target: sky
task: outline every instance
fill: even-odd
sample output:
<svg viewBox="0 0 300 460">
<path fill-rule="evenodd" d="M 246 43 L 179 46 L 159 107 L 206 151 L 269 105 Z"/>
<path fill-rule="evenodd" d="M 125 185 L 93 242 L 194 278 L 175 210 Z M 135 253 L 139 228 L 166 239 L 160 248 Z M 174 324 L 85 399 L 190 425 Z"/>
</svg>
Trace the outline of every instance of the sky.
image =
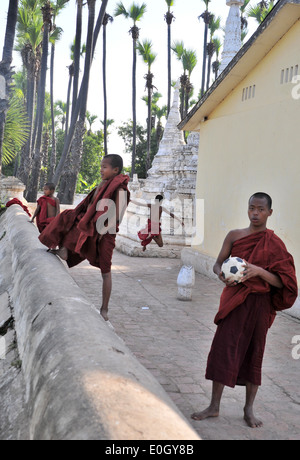
<svg viewBox="0 0 300 460">
<path fill-rule="evenodd" d="M 117 136 L 117 127 L 132 118 L 132 40 L 129 30 L 133 24 L 131 20 L 120 16 L 107 26 L 107 77 L 108 117 L 116 122 L 111 126 L 108 148 L 110 153 L 117 153 L 122 155 L 126 165 L 130 165 L 130 155 L 126 154 L 123 140 Z M 157 57 L 152 67 L 152 72 L 154 76 L 153 84 L 163 97 L 159 101 L 159 106 L 167 105 L 167 26 L 164 16 L 168 8 L 165 0 L 135 0 L 140 5 L 144 2 L 147 6 L 147 10 L 143 18 L 137 24 L 140 29 L 140 40 L 150 39 Z M 191 80 L 195 90 L 193 98 L 197 99 L 201 84 L 204 25 L 203 20 L 199 21 L 198 18 L 206 8 L 202 0 L 174 0 L 174 6 L 170 8 L 175 17 L 172 26 L 172 41 L 183 41 L 185 48 L 194 50 L 197 55 L 198 62 L 191 76 Z M 57 18 L 56 25 L 63 29 L 62 37 L 56 46 L 54 96 L 55 100 L 67 101 L 68 67 L 71 63 L 70 48 L 75 36 L 76 24 L 76 0 L 71 0 Z M 98 117 L 92 128 L 94 130 L 102 128 L 99 120 L 103 120 L 102 57 L 102 35 L 100 31 L 92 66 L 88 102 L 88 112 Z M 147 109 L 145 102 L 141 100 L 146 94 L 144 77 L 147 72 L 147 66 L 139 55 L 137 61 L 137 121 L 146 127 Z M 226 4 L 226 0 L 211 0 L 209 10 L 217 16 L 221 16 L 221 26 L 225 27 L 226 20 L 230 9 Z M 0 0 L 0 52 L 2 52 L 9 0 Z M 183 72 L 181 64 L 172 52 L 172 80 L 177 80 Z M 118 0 L 108 0 L 107 13 L 113 15 Z M 21 67 L 20 54 L 15 52 L 13 64 L 18 71 Z M 83 41 L 86 42 L 87 6 L 84 6 L 84 22 Z M 253 33 L 256 27 L 254 20 L 249 19 L 249 34 Z M 125 8 L 129 8 L 133 0 L 123 0 Z M 101 4 L 101 0 L 96 0 L 96 9 L 97 17 Z M 223 41 L 224 33 L 221 29 L 215 34 Z M 83 69 L 84 63 L 82 59 L 81 68 Z M 250 4 L 257 4 L 255 0 Z"/>
</svg>

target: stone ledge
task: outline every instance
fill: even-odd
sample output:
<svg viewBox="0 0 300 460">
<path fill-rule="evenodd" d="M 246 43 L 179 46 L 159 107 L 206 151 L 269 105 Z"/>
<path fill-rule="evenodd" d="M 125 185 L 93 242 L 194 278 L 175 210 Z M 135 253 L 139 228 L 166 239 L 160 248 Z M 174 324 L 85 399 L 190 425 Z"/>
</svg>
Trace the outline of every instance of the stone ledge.
<svg viewBox="0 0 300 460">
<path fill-rule="evenodd" d="M 37 229 L 28 222 L 28 217 L 19 206 L 13 205 L 7 211 L 5 217 L 7 235 L 12 248 L 12 262 L 14 281 L 10 294 L 14 310 L 16 331 L 26 388 L 26 398 L 28 407 L 30 439 L 41 440 L 198 440 L 198 436 L 156 380 L 136 359 L 124 343 L 106 324 L 68 273 L 64 266 L 58 258 L 46 252 L 45 247 L 39 243 Z"/>
<path fill-rule="evenodd" d="M 139 242 L 123 236 L 117 234 L 116 243 L 116 249 L 120 252 L 131 257 L 138 257 L 161 258 L 180 258 L 183 246 L 175 245 L 170 245 L 166 244 L 161 248 L 157 246 L 155 242 L 151 242 L 147 247 L 146 251 L 143 252 L 141 245 Z"/>
</svg>

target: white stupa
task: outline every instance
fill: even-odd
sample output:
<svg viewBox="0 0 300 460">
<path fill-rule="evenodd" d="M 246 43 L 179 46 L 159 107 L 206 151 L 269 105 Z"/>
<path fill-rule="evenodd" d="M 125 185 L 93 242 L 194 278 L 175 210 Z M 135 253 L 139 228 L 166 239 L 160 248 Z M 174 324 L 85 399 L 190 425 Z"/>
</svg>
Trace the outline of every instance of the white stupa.
<svg viewBox="0 0 300 460">
<path fill-rule="evenodd" d="M 241 47 L 241 18 L 240 7 L 243 5 L 244 1 L 238 0 L 226 0 L 226 3 L 230 8 L 229 14 L 226 23 L 224 45 L 222 55 L 221 63 L 219 71 L 220 73 L 226 68 L 229 63 L 235 56 Z"/>
<path fill-rule="evenodd" d="M 164 247 L 160 248 L 152 242 L 143 253 L 137 234 L 138 230 L 145 226 L 150 212 L 146 207 L 137 206 L 130 202 L 123 220 L 116 243 L 117 248 L 128 255 L 139 256 L 164 257 L 180 257 L 180 253 L 183 247 L 190 244 L 190 234 L 193 221 L 193 205 L 195 194 L 198 154 L 199 133 L 191 133 L 186 144 L 183 132 L 177 127 L 181 120 L 179 108 L 179 94 L 180 86 L 179 79 L 175 86 L 173 101 L 158 152 L 155 157 L 147 178 L 140 180 L 135 176 L 129 185 L 132 199 L 146 203 L 154 202 L 155 196 L 161 193 L 164 197 L 163 206 L 179 218 L 184 218 L 186 232 L 183 231 L 181 225 L 164 213 L 162 217 L 162 228 Z"/>
</svg>

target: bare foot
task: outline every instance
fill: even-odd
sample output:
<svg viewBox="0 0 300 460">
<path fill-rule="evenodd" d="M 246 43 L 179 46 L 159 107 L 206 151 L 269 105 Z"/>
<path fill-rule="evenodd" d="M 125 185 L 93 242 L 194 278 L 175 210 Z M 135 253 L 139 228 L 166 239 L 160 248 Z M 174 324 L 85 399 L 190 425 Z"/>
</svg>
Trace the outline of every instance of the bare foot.
<svg viewBox="0 0 300 460">
<path fill-rule="evenodd" d="M 101 315 L 105 321 L 108 321 L 109 320 L 108 315 L 108 310 L 103 309 L 103 307 L 101 307 L 100 312 Z"/>
<path fill-rule="evenodd" d="M 258 419 L 254 416 L 252 408 L 244 408 L 244 419 L 249 427 L 254 428 L 260 427 L 263 426 L 263 422 Z"/>
<path fill-rule="evenodd" d="M 142 250 L 143 252 L 146 251 L 146 246 L 144 246 Z"/>
<path fill-rule="evenodd" d="M 210 406 L 207 409 L 201 412 L 192 413 L 191 418 L 198 421 L 200 420 L 203 420 L 210 417 L 218 417 L 219 415 L 219 411 L 216 409 Z"/>
</svg>

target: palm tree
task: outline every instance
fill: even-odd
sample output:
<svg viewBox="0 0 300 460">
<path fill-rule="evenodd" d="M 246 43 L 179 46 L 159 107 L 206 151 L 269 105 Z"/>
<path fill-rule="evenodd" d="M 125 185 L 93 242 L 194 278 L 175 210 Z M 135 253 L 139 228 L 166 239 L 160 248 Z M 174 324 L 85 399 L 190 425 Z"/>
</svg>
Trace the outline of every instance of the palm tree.
<svg viewBox="0 0 300 460">
<path fill-rule="evenodd" d="M 8 102 L 9 86 L 11 82 L 12 70 L 11 71 L 12 55 L 14 43 L 18 8 L 18 0 L 10 0 L 7 20 L 5 36 L 4 45 L 2 56 L 2 60 L 0 63 L 0 86 L 2 86 L 1 90 L 4 94 L 0 96 L 1 105 L 0 114 L 0 176 L 1 178 L 2 156 L 4 133 L 6 118 L 9 105 Z"/>
<path fill-rule="evenodd" d="M 212 69 L 214 73 L 215 77 L 216 80 L 217 78 L 220 65 L 219 57 L 221 48 L 222 46 L 221 40 L 218 38 L 213 38 L 214 47 L 216 55 L 216 59 L 212 64 Z"/>
<path fill-rule="evenodd" d="M 76 108 L 76 103 L 78 95 L 78 78 L 80 70 L 80 63 L 79 66 L 75 63 L 77 58 L 75 59 L 76 38 L 71 46 L 71 64 L 67 67 L 69 71 L 69 80 L 67 94 L 66 122 L 65 131 L 65 136 L 67 136 L 69 127 L 70 112 L 70 108 L 72 105 L 72 114 L 75 106 Z M 81 45 L 79 56 L 80 58 L 83 57 L 86 52 L 86 47 L 85 43 Z M 73 99 L 71 104 L 71 94 L 72 84 L 73 82 L 73 93 L 72 97 Z"/>
<path fill-rule="evenodd" d="M 185 91 L 187 80 L 185 72 L 184 73 L 180 78 L 181 87 L 180 92 L 180 101 L 181 101 L 180 105 L 180 109 L 181 119 L 185 118 L 184 117 L 184 107 L 185 95 Z M 171 48 L 175 54 L 178 60 L 182 62 L 182 58 L 184 51 L 185 50 L 183 41 L 179 42 L 180 41 L 175 41 L 177 42 L 174 42 Z"/>
<path fill-rule="evenodd" d="M 103 62 L 102 66 L 103 72 L 103 87 L 104 109 L 104 142 L 104 150 L 106 156 L 108 154 L 107 141 L 107 99 L 106 78 L 106 29 L 108 22 L 113 22 L 113 17 L 106 13 L 103 20 Z"/>
<path fill-rule="evenodd" d="M 212 13 L 209 24 L 210 40 L 210 41 L 207 45 L 208 64 L 207 73 L 207 85 L 206 89 L 207 91 L 210 85 L 210 81 L 211 63 L 212 57 L 215 51 L 215 44 L 213 39 L 214 37 L 215 32 L 220 28 L 221 17 L 217 17 L 216 19 Z"/>
<path fill-rule="evenodd" d="M 85 122 L 87 106 L 87 101 L 90 73 L 93 50 L 93 41 L 95 17 L 95 6 L 96 0 L 88 0 L 88 23 L 87 38 L 85 62 L 84 74 L 86 76 L 84 81 L 83 92 L 84 96 L 81 101 L 79 112 L 79 117 L 76 125 L 75 134 L 70 153 L 71 161 L 68 166 L 69 177 L 65 180 L 64 187 L 60 187 L 59 198 L 62 203 L 71 204 L 73 201 L 76 188 L 77 176 L 80 170 L 82 155 L 83 141 L 83 137 L 85 130 L 84 126 Z"/>
<path fill-rule="evenodd" d="M 67 105 L 66 103 L 60 100 L 59 100 L 55 102 L 55 108 L 58 113 L 59 118 L 60 116 L 60 121 L 62 125 L 61 129 L 64 130 L 65 128 L 66 119 Z"/>
<path fill-rule="evenodd" d="M 198 19 L 202 18 L 205 24 L 204 35 L 203 56 L 202 75 L 201 92 L 201 96 L 203 96 L 205 88 L 205 81 L 206 69 L 207 49 L 208 28 L 208 26 L 211 18 L 211 14 L 208 10 L 208 6 L 211 0 L 203 0 L 204 4 L 205 2 L 206 9 L 198 18 Z"/>
<path fill-rule="evenodd" d="M 175 1 L 175 0 L 165 0 L 167 4 L 168 8 L 168 10 L 166 14 L 165 15 L 165 19 L 167 23 L 168 29 L 168 101 L 167 105 L 168 115 L 170 110 L 171 104 L 171 53 L 171 25 L 173 21 L 175 18 L 173 14 L 170 10 L 171 6 L 173 6 Z"/>
<path fill-rule="evenodd" d="M 244 0 L 244 2 L 242 6 L 240 7 L 241 17 L 241 32 L 246 31 L 248 26 L 248 22 L 246 17 L 244 16 L 246 11 L 246 9 L 248 5 L 251 0 Z"/>
<path fill-rule="evenodd" d="M 42 158 L 41 155 L 41 151 L 43 127 L 45 100 L 46 81 L 49 41 L 49 36 L 52 24 L 52 12 L 53 12 L 50 1 L 47 0 L 42 8 L 43 20 L 43 40 L 42 51 L 41 72 L 38 89 L 37 110 L 37 114 L 36 118 L 37 126 L 37 134 L 34 149 L 34 155 L 29 187 L 26 194 L 27 201 L 33 202 L 36 201 L 38 191 L 41 162 Z"/>
<path fill-rule="evenodd" d="M 51 46 L 50 71 L 50 102 L 51 112 L 52 134 L 51 151 L 50 164 L 48 170 L 48 178 L 50 182 L 53 176 L 56 163 L 56 146 L 55 125 L 54 102 L 54 69 L 55 49 L 55 45 L 61 36 L 62 30 L 60 27 L 56 27 L 55 21 L 57 16 L 60 12 L 66 5 L 69 0 L 56 0 L 56 3 L 53 7 L 53 31 L 50 38 Z"/>
<path fill-rule="evenodd" d="M 37 80 L 40 72 L 41 55 L 42 33 L 43 21 L 39 5 L 39 0 L 22 0 L 18 11 L 17 34 L 17 43 L 16 50 L 21 53 L 22 62 L 27 74 L 26 105 L 27 114 L 29 122 L 29 134 L 27 142 L 24 146 L 21 155 L 19 168 L 17 174 L 24 184 L 27 185 L 30 172 L 32 155 L 34 111 L 35 105 Z"/>
<path fill-rule="evenodd" d="M 150 152 L 151 148 L 152 114 L 152 96 L 154 87 L 152 81 L 153 83 L 153 74 L 151 73 L 151 69 L 152 65 L 155 60 L 157 55 L 152 52 L 152 42 L 148 40 L 144 40 L 143 42 L 137 42 L 137 48 L 139 53 L 142 57 L 144 61 L 147 65 L 148 69 L 147 75 L 145 76 L 146 82 L 146 86 L 148 93 L 148 108 L 147 131 L 147 145 L 146 168 L 146 172 L 150 167 Z"/>
<path fill-rule="evenodd" d="M 6 121 L 4 129 L 4 134 L 2 148 L 3 146 L 2 153 L 3 153 L 2 160 L 4 166 L 12 162 L 28 138 L 28 131 L 29 129 L 27 116 L 23 101 L 23 95 L 19 96 L 18 91 L 14 91 L 10 98 L 8 110 L 6 116 Z"/>
<path fill-rule="evenodd" d="M 95 122 L 98 117 L 97 115 L 92 115 L 87 109 L 86 114 L 86 119 L 89 125 L 88 135 L 90 135 L 92 131 L 92 126 L 94 122 Z"/>
<path fill-rule="evenodd" d="M 73 86 L 72 107 L 72 116 L 73 116 L 75 109 L 78 96 L 79 79 L 80 69 L 81 44 L 82 30 L 82 14 L 83 0 L 77 0 L 77 5 L 76 28 L 76 33 L 72 51 L 73 55 L 73 60 L 72 58 L 74 68 L 73 73 L 74 71 L 73 78 Z"/>
<path fill-rule="evenodd" d="M 189 108 L 189 100 L 193 92 L 193 85 L 192 85 L 190 80 L 191 76 L 191 74 L 197 64 L 197 59 L 196 52 L 193 50 L 184 50 L 184 52 L 182 58 L 182 62 L 184 70 L 184 72 L 188 72 L 187 73 L 186 92 L 185 97 L 184 118 L 186 116 Z"/>
<path fill-rule="evenodd" d="M 139 20 L 140 21 L 146 11 L 147 5 L 144 3 L 140 6 L 134 3 L 130 6 L 127 11 L 122 2 L 117 4 L 114 14 L 114 16 L 122 15 L 126 18 L 132 19 L 134 24 L 131 28 L 129 32 L 131 33 L 133 41 L 133 55 L 132 78 L 132 101 L 133 123 L 133 137 L 132 158 L 131 177 L 135 172 L 136 143 L 136 44 L 139 37 L 139 29 L 136 24 Z"/>
<path fill-rule="evenodd" d="M 67 137 L 65 138 L 64 145 L 61 157 L 54 174 L 53 183 L 57 185 L 61 177 L 65 163 L 69 153 L 74 136 L 78 118 L 80 112 L 86 111 L 86 106 L 88 94 L 90 70 L 95 49 L 96 44 L 103 20 L 108 1 L 109 0 L 102 0 L 102 2 L 95 28 L 92 34 L 91 31 L 91 23 L 94 18 L 94 14 L 92 15 L 92 8 L 95 12 L 95 0 L 88 0 L 89 12 L 89 20 L 86 50 L 84 73 L 82 79 L 80 90 L 77 98 L 75 107 L 73 110 L 70 128 L 69 128 Z"/>
<path fill-rule="evenodd" d="M 189 104 L 189 99 L 191 95 L 193 90 L 193 86 L 190 81 L 191 74 L 195 67 L 197 63 L 197 58 L 195 50 L 189 50 L 185 49 L 183 42 L 175 42 L 172 47 L 172 49 L 176 55 L 178 60 L 180 60 L 182 64 L 184 72 L 180 77 L 181 87 L 181 106 L 180 110 L 182 119 L 184 118 L 187 113 Z"/>
<path fill-rule="evenodd" d="M 111 133 L 108 130 L 108 128 L 114 124 L 115 120 L 113 119 L 107 118 L 106 122 L 107 134 L 107 141 L 108 143 L 108 138 Z M 100 122 L 104 127 L 104 120 L 100 120 Z"/>
<path fill-rule="evenodd" d="M 272 0 L 270 1 L 263 1 L 259 2 L 256 6 L 250 7 L 247 11 L 247 16 L 250 17 L 255 18 L 259 25 L 265 18 L 273 8 L 274 6 L 274 1 Z"/>
</svg>

